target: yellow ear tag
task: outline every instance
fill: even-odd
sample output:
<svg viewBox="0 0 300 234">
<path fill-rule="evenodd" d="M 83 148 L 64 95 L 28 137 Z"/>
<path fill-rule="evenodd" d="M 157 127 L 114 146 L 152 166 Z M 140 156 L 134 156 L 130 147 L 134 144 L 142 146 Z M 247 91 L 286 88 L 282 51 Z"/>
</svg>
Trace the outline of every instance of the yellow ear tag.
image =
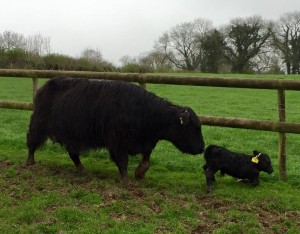
<svg viewBox="0 0 300 234">
<path fill-rule="evenodd" d="M 254 156 L 256 157 L 252 157 L 251 161 L 254 163 L 258 164 L 259 161 L 258 156 Z"/>
<path fill-rule="evenodd" d="M 183 125 L 183 120 L 180 116 L 180 124 Z"/>
</svg>

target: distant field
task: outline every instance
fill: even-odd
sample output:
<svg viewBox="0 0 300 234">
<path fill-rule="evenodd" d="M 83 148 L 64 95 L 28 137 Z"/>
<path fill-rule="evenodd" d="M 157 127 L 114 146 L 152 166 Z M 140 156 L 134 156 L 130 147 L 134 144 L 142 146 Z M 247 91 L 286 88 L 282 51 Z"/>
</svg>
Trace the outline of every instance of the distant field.
<svg viewBox="0 0 300 234">
<path fill-rule="evenodd" d="M 212 194 L 205 195 L 205 178 L 202 170 L 203 160 L 202 156 L 191 156 L 182 154 L 168 142 L 159 142 L 151 157 L 151 166 L 143 181 L 134 183 L 130 189 L 120 185 L 117 167 L 109 160 L 108 153 L 104 150 L 86 152 L 81 158 L 88 172 L 83 175 L 77 175 L 73 164 L 64 150 L 59 146 L 48 142 L 46 146 L 39 150 L 36 155 L 37 164 L 29 168 L 23 166 L 27 156 L 25 137 L 31 112 L 27 111 L 0 109 L 0 233 L 212 233 L 286 233 L 300 233 L 300 162 L 299 149 L 300 135 L 288 134 L 287 151 L 287 165 L 289 180 L 284 182 L 278 180 L 277 159 L 277 133 L 203 126 L 203 134 L 207 145 L 216 144 L 225 146 L 233 150 L 251 154 L 253 148 L 270 154 L 275 171 L 272 175 L 261 173 L 261 185 L 254 189 L 228 176 L 222 178 L 217 174 Z M 277 103 L 277 94 L 275 90 L 230 89 L 219 88 L 148 84 L 147 89 L 178 104 L 192 107 L 197 114 L 273 120 L 278 120 Z M 0 100 L 32 101 L 31 79 L 15 78 L 0 78 Z M 300 92 L 286 91 L 287 121 L 300 122 Z M 139 161 L 139 157 L 131 157 L 129 164 L 130 177 L 133 178 L 133 172 Z M 179 73 L 178 75 L 200 75 Z M 243 77 L 255 77 L 252 75 L 243 75 Z M 279 77 L 270 75 L 265 78 Z M 291 78 L 285 75 L 280 78 Z M 241 75 L 227 75 L 232 77 Z M 300 76 L 293 76 L 297 80 Z"/>
</svg>

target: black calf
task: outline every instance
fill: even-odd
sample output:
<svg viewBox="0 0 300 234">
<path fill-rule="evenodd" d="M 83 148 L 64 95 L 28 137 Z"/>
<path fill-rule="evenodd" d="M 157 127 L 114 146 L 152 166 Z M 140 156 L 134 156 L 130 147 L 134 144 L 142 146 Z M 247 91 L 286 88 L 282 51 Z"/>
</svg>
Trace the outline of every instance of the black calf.
<svg viewBox="0 0 300 234">
<path fill-rule="evenodd" d="M 259 173 L 262 171 L 272 174 L 273 170 L 269 156 L 260 152 L 256 150 L 253 151 L 253 156 L 248 155 L 239 153 L 232 152 L 225 148 L 220 146 L 210 145 L 205 150 L 204 156 L 206 163 L 203 167 L 206 176 L 207 192 L 211 192 L 212 183 L 215 179 L 214 175 L 219 169 L 222 175 L 227 174 L 236 178 L 241 179 L 245 179 L 249 180 L 251 184 L 255 187 L 259 184 Z"/>
</svg>

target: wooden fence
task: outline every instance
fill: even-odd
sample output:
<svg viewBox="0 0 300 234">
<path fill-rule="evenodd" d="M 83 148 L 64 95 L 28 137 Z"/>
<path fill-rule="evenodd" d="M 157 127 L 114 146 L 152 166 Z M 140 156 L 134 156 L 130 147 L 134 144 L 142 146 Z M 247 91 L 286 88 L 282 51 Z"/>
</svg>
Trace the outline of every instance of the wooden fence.
<svg viewBox="0 0 300 234">
<path fill-rule="evenodd" d="M 64 75 L 71 76 L 75 78 L 103 79 L 118 80 L 122 80 L 130 82 L 137 82 L 144 88 L 146 88 L 146 83 L 182 85 L 202 86 L 221 87 L 241 88 L 262 89 L 268 89 L 277 90 L 278 96 L 278 105 L 279 121 L 272 121 L 249 119 L 242 118 L 220 117 L 202 115 L 198 117 L 203 125 L 205 125 L 248 129 L 278 132 L 279 134 L 279 139 L 278 143 L 279 147 L 278 159 L 279 171 L 279 179 L 287 179 L 286 162 L 286 133 L 300 133 L 300 123 L 285 122 L 285 90 L 300 90 L 300 81 L 296 80 L 282 79 L 240 78 L 226 78 L 204 77 L 165 76 L 142 74 L 107 73 L 93 72 L 50 71 L 38 70 L 6 70 L 0 69 L 0 77 L 16 77 L 31 78 L 33 82 L 33 98 L 38 88 L 38 78 L 51 78 L 57 75 Z M 0 101 L 0 108 L 28 110 L 33 110 L 33 104 L 29 103 L 10 101 Z"/>
</svg>

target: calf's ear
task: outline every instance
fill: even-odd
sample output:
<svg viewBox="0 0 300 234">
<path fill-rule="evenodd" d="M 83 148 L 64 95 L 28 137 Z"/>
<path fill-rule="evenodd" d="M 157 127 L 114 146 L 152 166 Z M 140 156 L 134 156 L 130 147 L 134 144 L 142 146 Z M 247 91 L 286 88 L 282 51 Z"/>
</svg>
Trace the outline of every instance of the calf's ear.
<svg viewBox="0 0 300 234">
<path fill-rule="evenodd" d="M 257 150 L 254 150 L 253 152 L 253 156 L 257 156 L 261 153 Z"/>
<path fill-rule="evenodd" d="M 190 116 L 190 112 L 188 110 L 184 110 L 184 111 L 179 113 L 179 120 L 181 125 L 187 125 L 189 122 Z"/>
</svg>

